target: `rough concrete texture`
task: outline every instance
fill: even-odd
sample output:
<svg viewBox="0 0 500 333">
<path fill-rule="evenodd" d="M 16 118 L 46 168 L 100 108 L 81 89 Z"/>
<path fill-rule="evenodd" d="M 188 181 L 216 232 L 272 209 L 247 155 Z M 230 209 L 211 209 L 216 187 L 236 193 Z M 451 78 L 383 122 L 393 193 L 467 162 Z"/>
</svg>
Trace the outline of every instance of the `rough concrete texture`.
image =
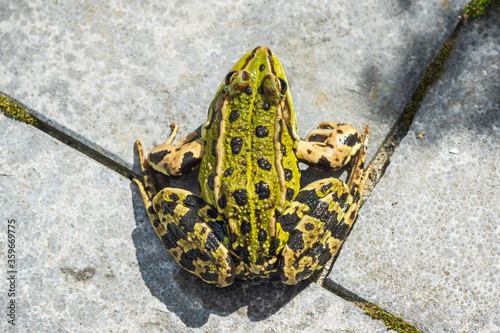
<svg viewBox="0 0 500 333">
<path fill-rule="evenodd" d="M 0 175 L 0 210 L 2 214 L 2 228 L 1 249 L 2 267 L 6 267 L 6 219 L 14 219 L 16 223 L 16 238 L 18 282 L 17 307 L 17 328 L 21 331 L 40 332 L 77 331 L 94 328 L 101 331 L 126 327 L 133 328 L 156 319 L 154 309 L 161 307 L 160 302 L 153 298 L 141 278 L 134 245 L 131 236 L 136 228 L 130 185 L 128 180 L 34 128 L 0 116 Z M 2 281 L 0 298 L 5 305 L 6 297 L 4 279 Z M 181 321 L 172 316 L 172 324 L 181 327 Z M 0 326 L 4 330 L 8 325 L 3 317 Z"/>
<path fill-rule="evenodd" d="M 460 33 L 453 53 L 440 80 L 429 91 L 408 134 L 397 149 L 385 174 L 360 212 L 359 218 L 328 279 L 329 285 L 337 284 L 395 314 L 399 315 L 425 332 L 500 332 L 500 237 L 498 201 L 500 196 L 499 164 L 500 118 L 500 9 L 490 12 L 485 20 L 467 24 Z M 425 135 L 419 140 L 418 135 L 424 131 Z"/>
<path fill-rule="evenodd" d="M 16 221 L 16 265 L 17 273 L 16 290 L 17 318 L 15 327 L 8 325 L 3 310 L 0 331 L 15 330 L 22 332 L 120 332 L 182 332 L 186 331 L 211 332 L 270 332 L 274 331 L 335 332 L 385 332 L 385 326 L 382 322 L 373 320 L 356 307 L 315 284 L 305 283 L 292 287 L 286 287 L 278 281 L 239 282 L 223 290 L 206 284 L 180 268 L 162 246 L 146 217 L 141 197 L 128 180 L 34 128 L 0 115 L 0 209 L 2 213 L 0 251 L 2 267 L 7 267 L 7 219 Z M 0 302 L 5 306 L 7 299 L 7 282 L 5 278 L 0 281 Z"/>
<path fill-rule="evenodd" d="M 140 139 L 148 150 L 168 137 L 170 122 L 176 122 L 181 126 L 180 137 L 199 127 L 206 119 L 206 110 L 220 83 L 237 59 L 255 46 L 268 45 L 280 57 L 288 73 L 299 118 L 302 137 L 323 120 L 349 123 L 361 130 L 366 124 L 372 127 L 370 158 L 387 133 L 414 89 L 424 68 L 453 28 L 459 11 L 468 1 L 426 1 L 374 0 L 365 2 L 337 1 L 322 2 L 256 1 L 124 1 L 120 2 L 98 1 L 76 2 L 16 1 L 0 0 L 0 90 L 30 107 L 34 114 L 126 166 L 132 167 L 134 140 Z"/>
</svg>

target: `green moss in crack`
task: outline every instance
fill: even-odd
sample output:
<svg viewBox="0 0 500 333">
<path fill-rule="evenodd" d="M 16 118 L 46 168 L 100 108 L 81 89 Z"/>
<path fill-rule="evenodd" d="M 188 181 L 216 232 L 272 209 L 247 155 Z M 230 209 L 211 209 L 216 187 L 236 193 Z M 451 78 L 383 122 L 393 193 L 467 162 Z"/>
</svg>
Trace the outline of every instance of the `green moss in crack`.
<svg viewBox="0 0 500 333">
<path fill-rule="evenodd" d="M 453 45 L 451 41 L 445 43 L 437 55 L 425 70 L 424 75 L 420 84 L 417 88 L 408 104 L 403 112 L 403 119 L 407 125 L 406 130 L 409 128 L 418 110 L 419 109 L 429 87 L 440 77 L 445 68 L 445 65 L 453 49 Z"/>
<path fill-rule="evenodd" d="M 361 308 L 371 317 L 375 319 L 381 320 L 385 323 L 388 328 L 396 331 L 400 333 L 420 333 L 420 331 L 416 328 L 410 324 L 405 322 L 402 318 L 398 317 L 386 312 L 377 306 L 370 303 L 362 303 L 358 302 L 357 305 Z"/>
<path fill-rule="evenodd" d="M 0 93 L 0 110 L 6 114 L 7 116 L 15 119 L 32 125 L 38 128 L 39 124 L 38 121 L 24 108 L 12 99 Z"/>
<path fill-rule="evenodd" d="M 469 18 L 475 19 L 479 19 L 484 16 L 485 13 L 490 4 L 500 4 L 500 0 L 471 0 L 465 8 L 464 11 L 464 19 L 466 20 Z"/>
</svg>

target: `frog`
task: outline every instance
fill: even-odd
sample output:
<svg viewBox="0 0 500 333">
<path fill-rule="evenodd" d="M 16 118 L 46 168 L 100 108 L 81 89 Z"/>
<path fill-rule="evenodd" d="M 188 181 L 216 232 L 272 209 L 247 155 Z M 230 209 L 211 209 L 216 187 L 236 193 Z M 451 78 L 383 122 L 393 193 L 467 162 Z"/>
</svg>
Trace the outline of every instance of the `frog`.
<svg viewBox="0 0 500 333">
<path fill-rule="evenodd" d="M 302 140 L 298 133 L 297 114 L 293 104 L 288 80 L 282 65 L 274 53 L 266 46 L 255 48 L 242 57 L 227 74 L 220 85 L 209 107 L 207 120 L 198 132 L 194 131 L 174 144 L 180 126 L 171 122 L 171 134 L 164 143 L 153 148 L 146 158 L 141 142 L 136 141 L 143 179 L 132 179 L 138 186 L 153 228 L 166 248 L 181 267 L 207 282 L 219 287 L 229 286 L 237 279 L 270 278 L 277 275 L 284 284 L 292 285 L 306 279 L 324 267 L 328 261 L 336 255 L 355 221 L 371 166 L 365 167 L 369 130 L 367 125 L 362 135 L 350 125 L 323 121 Z M 199 167 L 200 195 L 183 189 L 167 187 L 161 189 L 153 174 L 162 174 L 168 177 L 183 176 Z M 317 180 L 301 189 L 299 162 L 321 170 L 351 169 L 346 183 L 334 177 Z"/>
</svg>

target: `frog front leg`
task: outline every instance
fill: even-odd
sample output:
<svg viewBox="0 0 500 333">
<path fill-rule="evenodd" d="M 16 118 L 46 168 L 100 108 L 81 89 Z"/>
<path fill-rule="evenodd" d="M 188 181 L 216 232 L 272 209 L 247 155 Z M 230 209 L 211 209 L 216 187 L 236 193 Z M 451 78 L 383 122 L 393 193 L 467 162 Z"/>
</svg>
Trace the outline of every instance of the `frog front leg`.
<svg viewBox="0 0 500 333">
<path fill-rule="evenodd" d="M 175 123 L 171 124 L 172 131 L 169 137 L 164 143 L 153 148 L 148 157 L 148 163 L 153 169 L 167 175 L 178 176 L 186 174 L 196 168 L 199 164 L 203 154 L 204 146 L 204 142 L 197 132 L 193 132 L 189 134 L 184 138 L 174 145 L 172 144 L 178 132 L 179 128 Z"/>
<path fill-rule="evenodd" d="M 224 220 L 213 207 L 209 205 L 200 197 L 188 191 L 174 188 L 165 188 L 157 193 L 155 185 L 149 169 L 149 165 L 144 158 L 144 152 L 141 144 L 137 140 L 140 161 L 144 179 L 144 184 L 136 179 L 132 180 L 139 186 L 145 206 L 154 229 L 164 245 L 174 258 L 183 268 L 199 277 L 206 282 L 214 284 L 219 287 L 223 287 L 229 285 L 234 281 L 236 274 L 235 266 L 228 250 L 229 239 L 227 233 L 227 226 Z"/>
<path fill-rule="evenodd" d="M 298 194 L 277 220 L 280 229 L 289 234 L 287 242 L 281 253 L 279 269 L 279 274 L 282 281 L 287 284 L 295 284 L 307 278 L 317 270 L 321 269 L 336 253 L 347 236 L 358 212 L 360 199 L 370 172 L 371 166 L 364 170 L 366 147 L 368 140 L 368 127 L 366 127 L 360 148 L 354 161 L 347 185 L 336 178 L 323 179 L 312 183 L 300 190 Z"/>
<path fill-rule="evenodd" d="M 353 156 L 354 157 L 361 147 L 362 140 L 360 134 L 356 129 L 349 125 L 330 122 L 322 122 L 317 128 L 309 133 L 304 140 L 299 141 L 296 153 L 297 158 L 302 162 L 320 169 L 330 169 L 337 170 L 348 164 Z M 323 142 L 309 141 L 313 137 L 319 137 L 323 139 Z"/>
</svg>

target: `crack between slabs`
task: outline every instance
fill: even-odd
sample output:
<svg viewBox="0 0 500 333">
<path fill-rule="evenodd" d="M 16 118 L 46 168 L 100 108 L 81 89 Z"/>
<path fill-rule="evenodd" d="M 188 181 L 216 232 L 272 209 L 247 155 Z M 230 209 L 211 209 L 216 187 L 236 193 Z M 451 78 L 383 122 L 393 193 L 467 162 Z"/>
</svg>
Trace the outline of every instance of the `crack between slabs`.
<svg viewBox="0 0 500 333">
<path fill-rule="evenodd" d="M 405 321 L 403 318 L 396 316 L 374 304 L 367 301 L 361 297 L 333 282 L 331 286 L 323 285 L 323 287 L 343 299 L 353 303 L 373 319 L 378 320 L 382 320 L 388 329 L 403 333 L 421 333 L 419 329 Z"/>
<path fill-rule="evenodd" d="M 456 24 L 455 28 L 447 38 L 435 56 L 426 67 L 423 73 L 419 84 L 415 89 L 410 99 L 375 154 L 370 162 L 373 166 L 369 179 L 365 188 L 365 192 L 362 199 L 362 204 L 368 198 L 374 188 L 383 177 L 388 166 L 392 155 L 401 142 L 406 136 L 415 117 L 426 95 L 429 88 L 440 78 L 441 74 L 445 69 L 445 65 L 452 52 L 456 37 L 464 22 L 460 21 Z M 420 133 L 421 136 L 426 133 Z"/>
<path fill-rule="evenodd" d="M 390 159 L 392 155 L 401 142 L 408 133 L 411 125 L 430 87 L 440 78 L 441 74 L 445 69 L 445 65 L 450 56 L 453 51 L 453 47 L 459 32 L 466 22 L 466 18 L 462 17 L 458 17 L 454 28 L 434 57 L 427 66 L 422 75 L 420 83 L 415 89 L 410 99 L 375 154 L 370 163 L 373 167 L 362 197 L 360 207 L 362 206 L 378 183 L 384 175 L 386 170 L 390 163 Z M 387 327 L 398 332 L 407 332 L 414 333 L 421 332 L 417 328 L 406 322 L 401 318 L 394 315 L 371 303 L 355 293 L 332 281 L 327 284 L 325 282 L 341 250 L 340 248 L 336 255 L 327 264 L 323 270 L 315 275 L 314 279 L 319 285 L 345 300 L 353 303 L 367 313 L 370 317 L 384 321 Z M 426 134 L 420 132 L 419 136 Z"/>
<path fill-rule="evenodd" d="M 58 129 L 50 124 L 51 120 L 44 117 L 42 115 L 38 116 L 24 105 L 18 101 L 4 93 L 0 92 L 0 109 L 6 116 L 31 125 L 57 140 L 87 156 L 91 159 L 114 171 L 130 180 L 133 178 L 140 178 L 141 176 L 117 161 L 120 160 L 117 156 L 109 157 L 110 153 L 106 155 L 99 146 L 91 147 L 92 143 L 85 143 L 86 140 L 78 134 L 58 124 L 62 129 Z"/>
<path fill-rule="evenodd" d="M 416 87 L 412 96 L 380 146 L 370 162 L 372 169 L 370 176 L 366 184 L 360 206 L 360 209 L 375 187 L 384 175 L 386 170 L 390 163 L 390 158 L 403 139 L 407 135 L 413 120 L 430 86 L 439 78 L 441 73 L 444 71 L 446 62 L 452 52 L 454 43 L 457 35 L 463 25 L 463 21 L 457 22 L 455 28 L 426 68 L 422 76 L 420 84 Z M 341 248 L 334 258 L 329 261 L 321 273 L 317 275 L 316 282 L 323 286 L 326 278 L 330 272 L 336 259 L 341 251 Z"/>
<path fill-rule="evenodd" d="M 390 163 L 390 158 L 402 140 L 408 133 L 411 124 L 429 88 L 439 77 L 449 56 L 452 51 L 454 42 L 459 31 L 464 24 L 464 19 L 459 17 L 454 29 L 443 44 L 422 75 L 421 82 L 414 91 L 411 98 L 370 162 L 374 166 L 366 185 L 361 204 L 362 206 L 384 174 Z M 80 135 L 65 128 L 63 132 L 50 124 L 51 119 L 42 119 L 42 116 L 36 116 L 29 112 L 26 106 L 5 94 L 0 92 L 0 110 L 10 117 L 29 124 L 44 132 L 59 141 L 84 154 L 95 161 L 129 179 L 142 177 L 136 173 L 105 154 L 85 143 L 85 138 L 78 139 Z M 358 295 L 333 282 L 328 285 L 324 282 L 341 250 L 337 254 L 325 267 L 321 272 L 315 275 L 314 279 L 319 285 L 347 301 L 352 302 L 369 314 L 372 318 L 384 320 L 388 328 L 397 330 L 399 332 L 419 332 L 419 330 L 406 323 L 400 318 L 393 315 L 370 303 Z M 407 330 L 401 330 L 388 324 L 380 315 L 380 313 L 408 325 Z M 378 314 L 373 314 L 373 308 Z M 0 176 L 9 176 L 2 173 Z"/>
</svg>

